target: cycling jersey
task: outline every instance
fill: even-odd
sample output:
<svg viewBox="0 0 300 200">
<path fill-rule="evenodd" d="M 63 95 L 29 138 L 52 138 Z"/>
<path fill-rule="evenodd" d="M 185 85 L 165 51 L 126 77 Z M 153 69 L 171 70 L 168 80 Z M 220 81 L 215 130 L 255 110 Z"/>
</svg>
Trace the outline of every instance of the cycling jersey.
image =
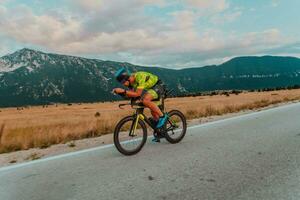
<svg viewBox="0 0 300 200">
<path fill-rule="evenodd" d="M 135 78 L 135 80 L 133 84 L 132 83 L 133 88 L 138 89 L 143 89 L 147 90 L 151 88 L 157 83 L 158 79 L 158 77 L 157 76 L 152 74 L 148 72 L 145 72 L 141 71 L 133 74 L 133 75 Z"/>
</svg>

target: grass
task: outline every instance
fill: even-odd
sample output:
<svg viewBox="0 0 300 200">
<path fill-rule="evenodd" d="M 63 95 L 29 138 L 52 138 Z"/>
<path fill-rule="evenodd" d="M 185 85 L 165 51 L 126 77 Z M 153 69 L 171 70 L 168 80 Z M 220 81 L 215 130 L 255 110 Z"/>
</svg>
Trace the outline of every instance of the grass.
<svg viewBox="0 0 300 200">
<path fill-rule="evenodd" d="M 119 102 L 114 103 L 111 102 L 107 103 L 81 104 L 70 104 L 64 105 L 62 104 L 50 106 L 43 106 L 27 107 L 23 109 L 11 108 L 1 109 L 0 116 L 0 153 L 4 153 L 33 148 L 46 148 L 54 144 L 65 143 L 85 138 L 96 137 L 113 132 L 116 123 L 123 117 L 132 114 L 133 110 L 129 108 L 122 110 L 118 108 Z M 223 95 L 194 97 L 188 97 L 167 99 L 166 104 L 167 110 L 177 109 L 183 112 L 188 119 L 207 117 L 215 115 L 238 112 L 242 110 L 251 110 L 264 107 L 273 104 L 296 100 L 300 100 L 300 88 L 293 90 L 286 90 L 276 91 L 276 95 L 272 92 L 246 92 L 236 95 L 227 96 Z"/>
</svg>

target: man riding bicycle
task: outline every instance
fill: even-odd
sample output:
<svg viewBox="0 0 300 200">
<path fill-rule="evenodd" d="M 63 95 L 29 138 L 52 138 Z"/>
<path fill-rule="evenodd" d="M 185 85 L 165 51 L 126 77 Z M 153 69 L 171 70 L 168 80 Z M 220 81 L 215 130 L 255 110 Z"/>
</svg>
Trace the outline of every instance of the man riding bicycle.
<svg viewBox="0 0 300 200">
<path fill-rule="evenodd" d="M 129 71 L 124 68 L 120 68 L 115 74 L 116 79 L 122 84 L 127 87 L 134 89 L 132 90 L 127 90 L 120 88 L 115 88 L 113 91 L 118 94 L 126 96 L 135 98 L 140 97 L 143 104 L 150 109 L 154 120 L 157 123 L 156 128 L 161 128 L 166 122 L 168 118 L 167 114 L 163 114 L 159 107 L 152 100 L 159 99 L 163 89 L 162 81 L 155 75 L 148 72 L 141 71 L 137 72 L 131 74 Z"/>
</svg>

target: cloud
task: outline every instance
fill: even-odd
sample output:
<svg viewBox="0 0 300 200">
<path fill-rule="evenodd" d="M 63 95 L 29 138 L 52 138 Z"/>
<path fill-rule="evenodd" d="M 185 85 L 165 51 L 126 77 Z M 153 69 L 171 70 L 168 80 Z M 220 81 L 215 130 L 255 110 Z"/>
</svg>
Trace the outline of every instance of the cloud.
<svg viewBox="0 0 300 200">
<path fill-rule="evenodd" d="M 280 44 L 286 40 L 282 35 L 281 35 L 279 30 L 274 28 L 275 29 L 271 29 L 265 30 L 261 32 L 253 32 L 247 33 L 243 39 L 242 45 L 247 47 L 247 46 L 251 45 L 260 46 L 272 45 L 276 45 Z"/>
<path fill-rule="evenodd" d="M 165 5 L 165 1 L 163 0 L 121 0 L 123 1 L 115 0 L 67 0 L 72 7 L 75 8 L 80 11 L 89 12 L 100 12 L 106 12 L 108 11 L 114 13 L 114 11 L 125 12 L 129 12 L 131 9 L 140 8 L 147 5 L 152 5 L 161 6 Z"/>
<path fill-rule="evenodd" d="M 280 43 L 284 38 L 277 29 L 272 29 L 259 32 L 255 32 L 243 34 L 235 34 L 225 35 L 222 31 L 214 30 L 209 30 L 198 37 L 196 36 L 188 42 L 180 33 L 173 32 L 172 35 L 168 34 L 170 37 L 165 40 L 170 42 L 164 45 L 160 48 L 154 48 L 148 51 L 142 51 L 138 53 L 134 52 L 125 55 L 121 60 L 130 59 L 129 61 L 138 64 L 142 64 L 152 66 L 160 66 L 174 68 L 195 67 L 199 67 L 205 65 L 218 64 L 233 57 L 241 55 L 252 55 L 261 54 L 261 52 L 267 51 L 280 46 Z M 112 58 L 116 58 L 112 55 L 106 53 L 105 57 Z"/>
<path fill-rule="evenodd" d="M 197 17 L 197 16 L 194 12 L 190 11 L 177 11 L 179 12 L 174 12 L 170 14 L 174 17 L 174 24 L 176 24 L 176 27 L 173 26 L 173 28 L 178 29 L 185 29 L 183 30 L 189 29 L 193 29 L 195 25 L 194 24 Z"/>
<path fill-rule="evenodd" d="M 239 18 L 242 14 L 242 11 L 236 11 L 234 12 L 229 12 L 222 14 L 217 14 L 213 16 L 212 15 L 211 22 L 214 24 L 224 24 L 232 22 Z"/>
<path fill-rule="evenodd" d="M 91 8 L 98 3 L 108 3 L 101 13 L 91 13 L 87 19 L 68 16 L 51 15 L 51 13 L 46 13 L 42 15 L 36 15 L 28 6 L 19 6 L 9 11 L 1 10 L 0 32 L 8 37 L 12 38 L 17 41 L 24 43 L 33 44 L 45 47 L 55 51 L 73 53 L 103 53 L 123 51 L 139 51 L 156 48 L 160 48 L 165 43 L 160 41 L 164 36 L 157 38 L 156 28 L 150 28 L 159 22 L 151 18 L 142 15 L 140 11 L 141 6 L 150 4 L 150 0 L 139 1 L 135 1 L 136 5 L 132 6 L 133 2 L 128 5 L 121 3 L 115 6 L 116 0 L 109 1 L 89 1 L 84 4 L 87 8 Z M 164 1 L 154 1 L 159 5 Z M 136 19 L 142 19 L 143 23 L 140 21 Z M 83 0 L 76 3 L 83 3 Z M 18 13 L 16 15 L 11 13 Z"/>
<path fill-rule="evenodd" d="M 219 12 L 223 11 L 229 7 L 229 3 L 225 0 L 185 0 L 186 3 L 191 6 L 198 8 L 198 9 L 205 10 L 209 9 L 214 11 Z"/>
<path fill-rule="evenodd" d="M 109 59 L 131 62 L 136 64 L 155 65 L 169 67 L 183 67 L 200 66 L 223 60 L 240 54 L 254 54 L 276 48 L 283 44 L 290 42 L 282 36 L 280 30 L 275 28 L 249 33 L 226 32 L 219 29 L 219 24 L 223 25 L 238 19 L 243 14 L 241 9 L 230 10 L 228 1 L 222 0 L 200 1 L 188 0 L 171 2 L 160 0 L 153 1 L 147 0 L 125 0 L 121 1 L 113 0 L 66 0 L 72 7 L 63 13 L 45 12 L 37 14 L 28 6 L 18 6 L 10 9 L 0 6 L 0 34 L 20 44 L 36 46 L 49 51 Z M 155 7 L 158 11 L 162 7 L 167 8 L 166 18 L 147 14 L 144 11 L 147 6 Z M 198 26 L 201 19 L 213 23 L 211 28 Z M 172 6 L 179 6 L 183 6 L 183 9 L 171 10 Z"/>
<path fill-rule="evenodd" d="M 164 0 L 121 0 L 123 1 L 115 0 L 91 0 L 87 1 L 83 0 L 67 0 L 71 5 L 71 15 L 75 14 L 80 22 L 85 33 L 85 36 L 90 37 L 96 34 L 101 33 L 112 33 L 142 29 L 146 29 L 155 32 L 157 27 L 161 26 L 160 20 L 158 17 L 145 15 L 144 12 L 144 8 L 147 6 L 155 6 L 160 7 L 166 4 Z"/>
<path fill-rule="evenodd" d="M 7 47 L 2 45 L 0 47 L 0 53 L 1 55 L 5 55 L 8 51 Z"/>
<path fill-rule="evenodd" d="M 79 10 L 86 11 L 99 11 L 104 5 L 105 7 L 105 5 L 102 0 L 71 0 L 73 1 L 73 5 L 79 9 Z"/>
<path fill-rule="evenodd" d="M 277 0 L 272 0 L 271 5 L 273 7 L 278 7 L 279 5 L 279 1 Z"/>
<path fill-rule="evenodd" d="M 23 6 L 18 6 L 18 7 L 0 14 L 1 19 L 0 24 L 0 32 L 20 42 L 34 44 L 44 46 L 54 47 L 60 43 L 63 44 L 70 41 L 75 40 L 79 30 L 80 25 L 77 21 L 70 18 L 57 18 L 53 16 L 49 15 L 39 15 L 41 16 L 34 15 L 30 8 Z M 10 14 L 15 13 L 17 14 Z"/>
<path fill-rule="evenodd" d="M 277 29 L 264 30 L 266 31 L 248 33 L 239 35 L 233 34 L 227 35 L 222 33 L 221 31 L 213 30 L 208 31 L 196 40 L 186 45 L 184 51 L 165 51 L 162 57 L 159 53 L 150 55 L 143 57 L 139 57 L 139 62 L 143 62 L 150 65 L 158 65 L 175 68 L 192 67 L 199 67 L 205 65 L 218 64 L 229 59 L 230 58 L 241 55 L 253 55 L 260 54 L 263 52 L 267 52 L 274 48 L 278 48 L 282 43 L 280 42 L 287 42 Z M 178 47 L 173 47 L 174 49 L 178 49 Z"/>
<path fill-rule="evenodd" d="M 140 30 L 136 30 L 119 32 L 111 33 L 100 33 L 91 38 L 90 38 L 76 42 L 71 42 L 61 47 L 60 51 L 66 52 L 85 53 L 83 54 L 96 53 L 94 52 L 101 53 L 125 52 L 127 51 L 138 52 L 145 51 L 153 49 L 158 49 L 164 46 L 167 43 L 160 40 L 163 39 L 158 37 L 152 36 L 144 30 Z"/>
<path fill-rule="evenodd" d="M 7 10 L 6 7 L 0 5 L 0 15 L 4 15 L 5 14 Z"/>
<path fill-rule="evenodd" d="M 273 48 L 268 50 L 267 53 L 274 54 L 287 54 L 285 55 L 294 54 L 298 54 L 299 56 L 300 52 L 300 41 L 296 41 L 298 42 L 292 42 L 285 45 L 282 45 L 278 47 Z"/>
</svg>

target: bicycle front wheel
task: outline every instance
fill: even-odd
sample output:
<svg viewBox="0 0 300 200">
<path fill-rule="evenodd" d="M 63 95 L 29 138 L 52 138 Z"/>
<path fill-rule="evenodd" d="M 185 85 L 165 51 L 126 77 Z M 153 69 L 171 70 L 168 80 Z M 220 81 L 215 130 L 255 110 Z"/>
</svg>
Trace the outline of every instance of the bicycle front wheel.
<svg viewBox="0 0 300 200">
<path fill-rule="evenodd" d="M 137 153 L 141 150 L 145 143 L 147 139 L 147 129 L 145 123 L 141 120 L 139 120 L 136 124 L 136 118 L 132 116 L 128 116 L 128 117 L 123 118 L 116 126 L 114 133 L 114 143 L 116 147 L 119 152 L 125 155 L 133 155 Z"/>
<path fill-rule="evenodd" d="M 169 118 L 165 125 L 165 137 L 167 141 L 173 144 L 176 143 L 180 142 L 184 137 L 186 133 L 187 126 L 186 119 L 184 115 L 184 114 L 177 110 L 173 110 L 168 113 L 169 117 Z"/>
</svg>

